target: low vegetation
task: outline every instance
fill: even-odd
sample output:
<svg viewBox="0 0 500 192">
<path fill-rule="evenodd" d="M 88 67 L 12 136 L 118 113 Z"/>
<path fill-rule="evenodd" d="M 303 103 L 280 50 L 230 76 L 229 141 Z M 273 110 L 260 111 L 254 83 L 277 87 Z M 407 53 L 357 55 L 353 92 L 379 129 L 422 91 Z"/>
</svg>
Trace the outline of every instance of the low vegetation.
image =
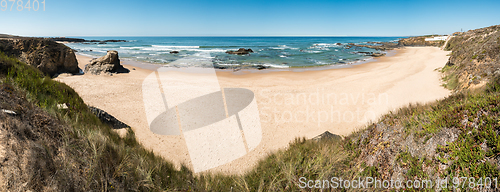
<svg viewBox="0 0 500 192">
<path fill-rule="evenodd" d="M 457 91 L 450 97 L 427 105 L 413 104 L 385 115 L 377 122 L 343 139 L 324 139 L 319 141 L 298 139 L 291 143 L 288 149 L 279 151 L 261 160 L 255 168 L 243 175 L 194 174 L 186 167 L 176 168 L 170 163 L 142 147 L 135 139 L 133 131 L 129 129 L 126 138 L 121 138 L 89 112 L 82 100 L 72 89 L 43 75 L 36 69 L 4 55 L 0 55 L 0 88 L 1 108 L 15 111 L 18 115 L 0 114 L 0 142 L 9 143 L 5 149 L 8 159 L 3 161 L 0 188 L 13 191 L 40 190 L 51 191 L 185 191 L 300 191 L 306 180 L 320 180 L 321 187 L 326 187 L 323 182 L 334 177 L 353 180 L 359 177 L 376 177 L 380 179 L 421 180 L 447 179 L 449 183 L 443 191 L 453 191 L 455 177 L 469 177 L 474 179 L 458 179 L 461 185 L 454 186 L 465 190 L 480 190 L 485 188 L 484 178 L 497 178 L 500 173 L 500 75 L 490 74 L 486 85 L 473 91 L 463 89 L 464 83 L 461 78 L 468 75 L 472 66 L 455 63 L 446 66 L 441 70 L 448 75 L 446 86 Z M 455 39 L 447 48 L 455 50 L 465 49 L 464 44 Z M 498 60 L 492 58 L 487 65 L 499 67 Z M 66 103 L 69 109 L 58 109 L 57 104 Z M 454 51 L 451 61 L 463 56 Z M 406 191 L 422 191 L 415 187 L 407 187 Z M 430 190 L 438 190 L 434 184 Z M 486 38 L 483 43 L 492 43 Z"/>
</svg>

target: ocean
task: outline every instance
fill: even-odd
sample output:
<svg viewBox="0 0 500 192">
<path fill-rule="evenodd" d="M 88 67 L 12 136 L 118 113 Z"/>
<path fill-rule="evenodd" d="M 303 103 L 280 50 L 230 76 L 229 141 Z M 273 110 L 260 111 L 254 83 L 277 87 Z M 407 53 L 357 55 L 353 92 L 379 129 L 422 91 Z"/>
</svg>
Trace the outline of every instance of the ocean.
<svg viewBox="0 0 500 192">
<path fill-rule="evenodd" d="M 257 66 L 264 66 L 267 68 L 289 68 L 323 66 L 336 65 L 346 65 L 370 59 L 370 57 L 357 52 L 381 52 L 368 48 L 345 46 L 350 43 L 361 44 L 365 44 L 369 42 L 393 42 L 398 40 L 403 37 L 74 37 L 89 40 L 125 40 L 128 42 L 109 42 L 105 44 L 93 43 L 69 43 L 68 46 L 78 51 L 79 54 L 95 57 L 99 57 L 105 55 L 108 50 L 115 50 L 119 52 L 120 59 L 151 63 L 156 64 L 167 65 L 179 59 L 193 57 L 197 58 L 210 59 L 216 68 L 249 68 Z M 248 55 L 233 55 L 224 53 L 229 50 L 237 50 L 240 48 L 252 49 L 255 52 Z M 177 62 L 175 67 L 185 67 L 180 65 Z M 172 51 L 179 51 L 177 54 L 169 53 Z M 188 66 L 195 66 L 195 63 L 189 63 Z"/>
</svg>

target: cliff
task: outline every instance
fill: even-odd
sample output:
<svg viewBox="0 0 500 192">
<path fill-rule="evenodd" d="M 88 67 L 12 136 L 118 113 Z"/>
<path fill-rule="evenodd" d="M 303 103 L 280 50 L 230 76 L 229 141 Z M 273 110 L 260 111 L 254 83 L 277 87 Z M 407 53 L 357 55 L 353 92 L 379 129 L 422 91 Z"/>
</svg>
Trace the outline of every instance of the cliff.
<svg viewBox="0 0 500 192">
<path fill-rule="evenodd" d="M 446 79 L 453 89 L 460 91 L 483 86 L 492 79 L 500 75 L 500 25 L 499 25 L 473 30 L 461 33 L 455 33 L 454 37 L 450 39 L 444 50 L 452 51 L 448 64 L 444 69 L 447 75 Z"/>
<path fill-rule="evenodd" d="M 0 38 L 0 51 L 9 56 L 14 57 L 25 63 L 33 66 L 48 75 L 53 76 L 62 73 L 69 73 L 76 74 L 80 72 L 74 51 L 70 48 L 64 45 L 51 40 L 39 38 Z"/>
</svg>

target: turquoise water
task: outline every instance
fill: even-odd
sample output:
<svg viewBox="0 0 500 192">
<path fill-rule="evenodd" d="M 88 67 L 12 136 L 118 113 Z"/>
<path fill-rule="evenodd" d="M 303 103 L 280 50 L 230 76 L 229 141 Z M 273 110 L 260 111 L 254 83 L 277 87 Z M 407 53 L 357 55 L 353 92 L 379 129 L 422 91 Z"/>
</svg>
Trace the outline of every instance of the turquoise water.
<svg viewBox="0 0 500 192">
<path fill-rule="evenodd" d="M 368 59 L 369 57 L 356 53 L 357 51 L 379 52 L 372 49 L 355 47 L 349 48 L 345 46 L 349 43 L 364 44 L 368 42 L 382 42 L 396 41 L 401 37 L 76 37 L 91 40 L 107 40 L 114 39 L 127 40 L 127 42 L 121 42 L 102 44 L 96 44 L 70 43 L 68 46 L 78 51 L 80 54 L 98 57 L 105 55 L 108 50 L 117 50 L 121 59 L 126 59 L 144 62 L 167 65 L 173 61 L 183 58 L 192 57 L 212 59 L 213 64 L 220 68 L 223 67 L 233 68 L 238 67 L 248 67 L 260 65 L 273 68 L 306 67 L 347 64 Z M 224 52 L 230 50 L 237 50 L 240 48 L 250 48 L 255 52 L 248 55 L 231 55 Z M 170 54 L 170 51 L 179 51 L 179 54 Z"/>
</svg>

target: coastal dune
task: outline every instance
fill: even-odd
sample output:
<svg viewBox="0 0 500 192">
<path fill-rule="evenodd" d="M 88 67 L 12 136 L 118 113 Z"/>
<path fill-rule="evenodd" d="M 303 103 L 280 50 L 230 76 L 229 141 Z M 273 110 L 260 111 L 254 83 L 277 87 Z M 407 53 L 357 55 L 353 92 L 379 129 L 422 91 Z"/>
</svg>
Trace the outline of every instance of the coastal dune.
<svg viewBox="0 0 500 192">
<path fill-rule="evenodd" d="M 451 92 L 441 86 L 441 75 L 436 69 L 444 66 L 448 59 L 447 52 L 435 47 L 407 47 L 396 51 L 394 56 L 379 58 L 372 62 L 336 69 L 293 71 L 249 72 L 239 72 L 217 71 L 217 77 L 221 88 L 245 88 L 254 92 L 260 117 L 262 132 L 262 139 L 255 149 L 238 159 L 210 170 L 211 171 L 233 174 L 240 174 L 251 168 L 261 159 L 276 150 L 286 148 L 291 141 L 298 137 L 312 138 L 326 131 L 341 135 L 346 135 L 377 119 L 383 114 L 412 103 L 428 103 L 448 96 Z M 178 165 L 183 164 L 193 168 L 183 136 L 165 136 L 154 134 L 149 130 L 143 102 L 142 84 L 145 78 L 154 71 L 130 65 L 124 62 L 126 68 L 131 69 L 130 73 L 98 76 L 88 74 L 76 76 L 60 76 L 56 79 L 67 84 L 75 89 L 87 104 L 101 108 L 132 127 L 139 141 L 147 148 Z M 90 58 L 78 55 L 80 68 L 90 60 Z"/>
</svg>

